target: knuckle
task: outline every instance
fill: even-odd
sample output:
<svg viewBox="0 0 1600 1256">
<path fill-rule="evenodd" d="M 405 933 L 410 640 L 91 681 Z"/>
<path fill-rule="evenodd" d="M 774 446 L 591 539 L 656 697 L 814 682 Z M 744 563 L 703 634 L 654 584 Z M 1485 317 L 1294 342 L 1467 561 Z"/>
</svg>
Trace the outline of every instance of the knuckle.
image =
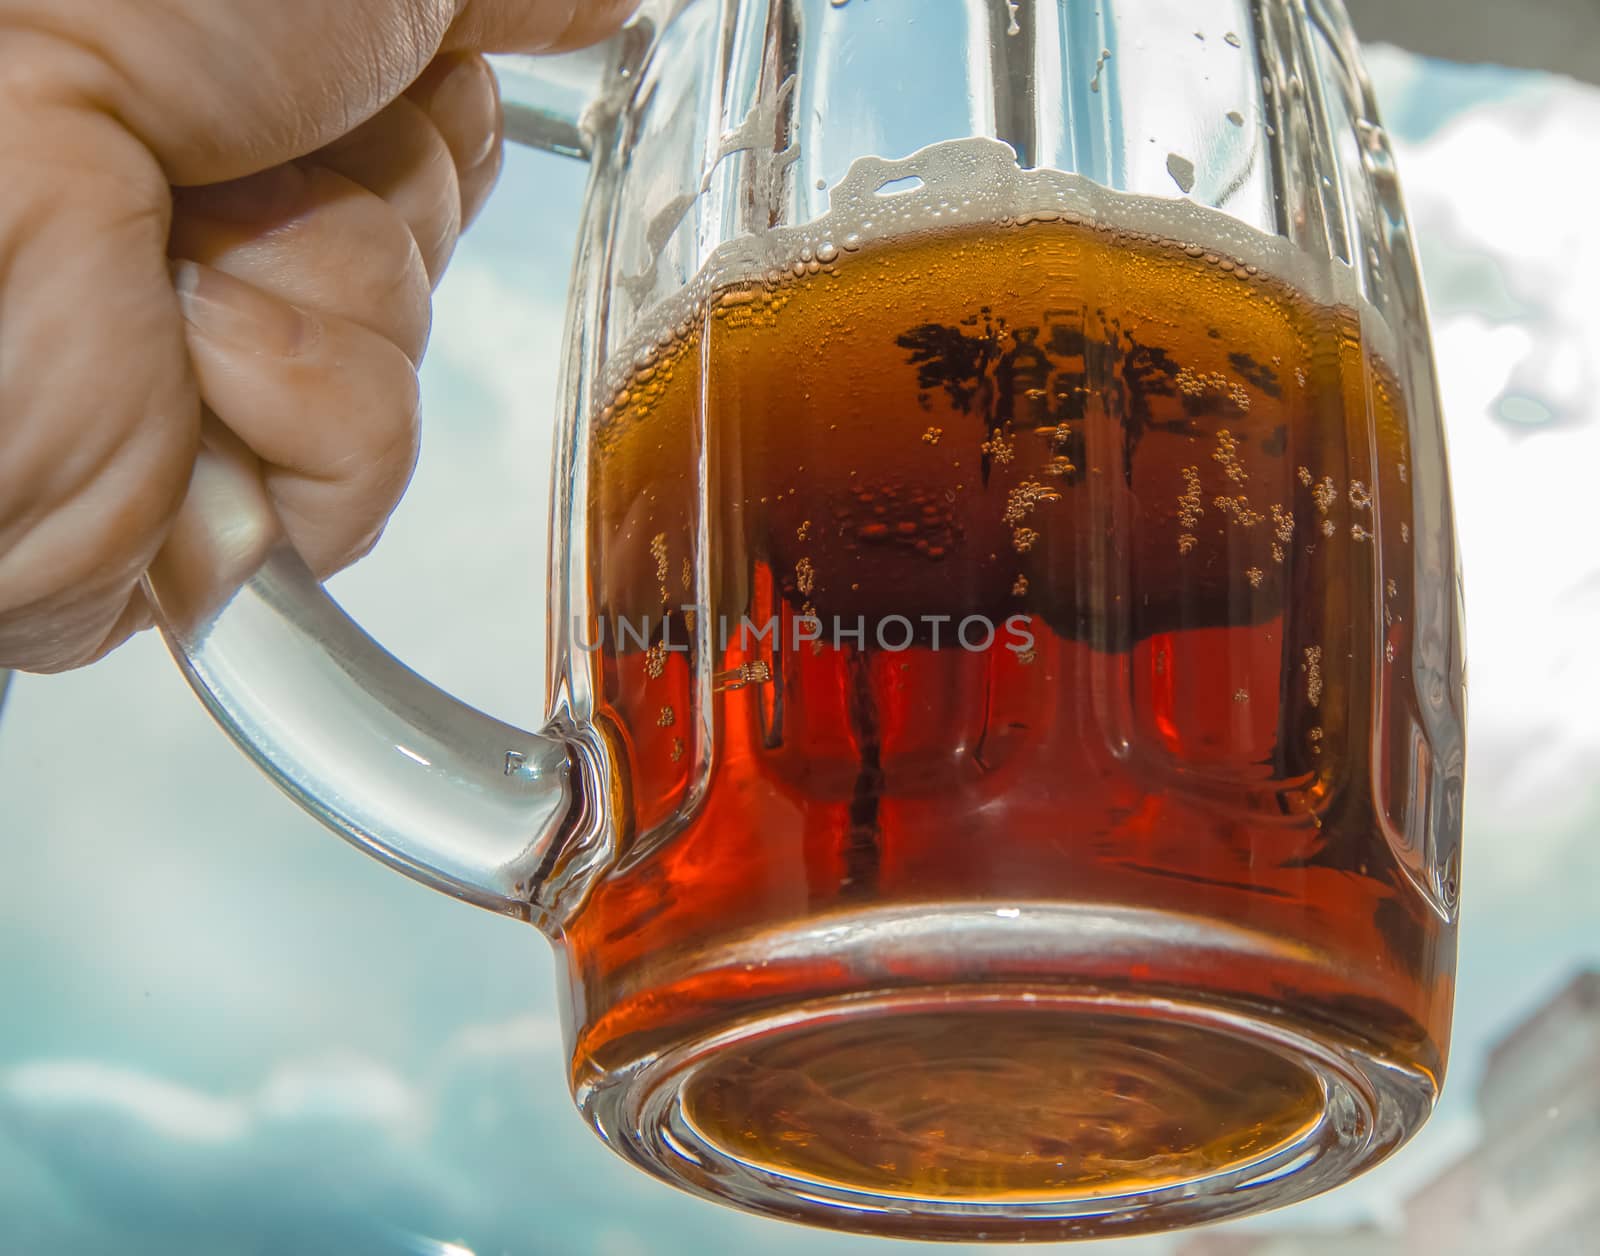
<svg viewBox="0 0 1600 1256">
<path fill-rule="evenodd" d="M 172 228 L 173 253 L 204 264 L 301 308 L 348 319 L 403 344 L 418 357 L 427 334 L 426 305 L 432 282 L 413 231 L 400 213 L 380 197 L 331 167 L 308 163 L 300 189 L 285 203 L 274 206 L 264 222 L 233 222 L 220 219 L 206 198 L 184 197 Z"/>
<path fill-rule="evenodd" d="M 420 450 L 420 392 L 417 377 L 409 362 L 401 359 L 373 372 L 374 401 L 366 421 L 350 429 L 351 448 L 341 461 L 340 476 L 353 490 L 382 501 L 386 510 L 397 502 L 414 469 Z"/>
<path fill-rule="evenodd" d="M 362 351 L 368 360 L 357 381 L 362 402 L 339 415 L 337 429 L 323 433 L 320 455 L 269 475 L 269 484 L 292 540 L 320 577 L 356 562 L 373 546 L 409 482 L 419 451 L 419 388 L 415 371 L 398 347 L 368 335 Z"/>
<path fill-rule="evenodd" d="M 43 493 L 16 493 L 0 524 L 5 556 L 0 561 L 0 614 L 42 604 L 70 603 L 75 598 L 122 597 L 138 580 L 159 547 L 181 503 L 187 484 L 187 458 L 164 441 L 152 441 L 147 432 L 136 432 L 69 480 L 49 486 Z"/>
</svg>

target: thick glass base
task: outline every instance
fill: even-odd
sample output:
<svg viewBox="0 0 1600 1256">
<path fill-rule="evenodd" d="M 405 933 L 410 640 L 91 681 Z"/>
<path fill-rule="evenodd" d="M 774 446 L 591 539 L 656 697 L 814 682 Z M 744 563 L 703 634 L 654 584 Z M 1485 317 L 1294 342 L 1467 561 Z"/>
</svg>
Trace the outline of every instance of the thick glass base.
<svg viewBox="0 0 1600 1256">
<path fill-rule="evenodd" d="M 620 1067 L 577 1075 L 580 1108 L 615 1149 L 648 1171 L 696 1193 L 766 1215 L 835 1228 L 918 1239 L 1062 1240 L 1166 1230 L 1280 1206 L 1339 1185 L 1388 1155 L 1422 1123 L 1436 1095 L 1437 1074 L 1328 1023 L 1292 998 L 1270 1007 L 1165 982 L 1108 983 L 1102 962 L 1113 953 L 1126 973 L 1171 973 L 1175 945 L 1188 941 L 1187 962 L 1223 948 L 1244 965 L 1264 958 L 1247 934 L 1220 928 L 1196 937 L 1197 922 L 1063 908 L 951 910 L 933 914 L 884 911 L 764 938 L 767 964 L 753 963 L 748 940 L 738 948 L 746 966 L 773 971 L 811 947 L 811 971 L 878 973 L 879 985 L 782 1002 L 769 982 L 747 1007 L 728 1001 L 692 1035 L 663 1042 Z M 1028 979 L 959 980 L 948 961 L 964 953 L 969 972 L 1029 971 Z M 914 969 L 944 966 L 949 980 L 917 983 Z M 1079 963 L 1097 945 L 1101 965 Z"/>
</svg>

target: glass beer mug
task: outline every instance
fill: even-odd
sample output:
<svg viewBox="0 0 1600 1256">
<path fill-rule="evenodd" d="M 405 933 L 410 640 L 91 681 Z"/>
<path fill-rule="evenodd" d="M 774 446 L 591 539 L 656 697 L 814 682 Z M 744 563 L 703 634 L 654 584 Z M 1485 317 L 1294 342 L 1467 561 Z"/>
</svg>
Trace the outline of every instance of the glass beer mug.
<svg viewBox="0 0 1600 1256">
<path fill-rule="evenodd" d="M 900 1237 L 1054 1239 L 1159 1230 L 1278 1206 L 1349 1180 L 1416 1131 L 1442 1085 L 1452 999 L 1461 812 L 1463 670 L 1450 496 L 1423 299 L 1389 149 L 1338 0 L 682 0 L 648 4 L 611 46 L 582 126 L 521 114 L 530 136 L 593 162 L 571 301 L 555 480 L 549 721 L 528 733 L 460 705 L 385 655 L 325 597 L 244 484 L 154 581 L 170 639 L 212 711 L 268 773 L 330 826 L 402 871 L 467 901 L 532 920 L 557 946 L 572 1090 L 583 1115 L 621 1156 L 687 1190 L 771 1216 Z"/>
</svg>

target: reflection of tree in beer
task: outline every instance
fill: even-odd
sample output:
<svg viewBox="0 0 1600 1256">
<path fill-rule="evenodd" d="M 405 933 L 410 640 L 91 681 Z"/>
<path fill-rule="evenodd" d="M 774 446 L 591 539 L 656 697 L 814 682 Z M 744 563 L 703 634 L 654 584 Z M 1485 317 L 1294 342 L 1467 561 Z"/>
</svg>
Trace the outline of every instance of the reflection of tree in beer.
<svg viewBox="0 0 1600 1256">
<path fill-rule="evenodd" d="M 962 320 L 962 326 L 931 323 L 923 324 L 897 337 L 896 343 L 909 351 L 908 362 L 917 368 L 919 389 L 926 407 L 926 394 L 942 388 L 956 412 L 969 415 L 975 411 L 985 424 L 985 444 L 1003 429 L 1012 403 L 1007 391 L 999 386 L 999 368 L 1009 355 L 1001 346 L 1006 326 L 1003 318 L 996 324 L 986 306 L 977 316 Z M 982 477 L 987 484 L 992 465 L 992 456 L 986 446 L 982 455 Z M 964 327 L 975 328 L 970 334 Z"/>
<path fill-rule="evenodd" d="M 993 442 L 1020 424 L 1049 439 L 1067 477 L 1084 466 L 1084 438 L 1081 429 L 1070 426 L 1088 419 L 1091 398 L 1103 416 L 1122 425 L 1125 473 L 1131 475 L 1134 454 L 1146 431 L 1161 430 L 1191 436 L 1199 433 L 1195 417 L 1219 404 L 1184 394 L 1181 417 L 1157 418 L 1151 399 L 1178 396 L 1182 366 L 1165 347 L 1144 344 L 1114 325 L 1101 337 L 1085 332 L 1086 311 L 1045 311 L 1045 324 L 1014 326 L 985 307 L 956 324 L 923 323 L 895 340 L 915 368 L 924 409 L 930 393 L 941 389 L 958 412 L 977 415 L 983 423 L 982 478 L 987 485 L 994 461 Z M 1238 374 L 1274 398 L 1280 394 L 1274 372 L 1246 355 L 1234 354 Z"/>
</svg>

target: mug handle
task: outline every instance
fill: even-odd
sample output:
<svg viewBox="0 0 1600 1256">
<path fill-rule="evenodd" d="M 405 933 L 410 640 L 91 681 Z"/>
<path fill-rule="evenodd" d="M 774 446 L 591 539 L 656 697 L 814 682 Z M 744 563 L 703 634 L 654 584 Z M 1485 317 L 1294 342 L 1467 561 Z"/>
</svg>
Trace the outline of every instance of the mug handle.
<svg viewBox="0 0 1600 1256">
<path fill-rule="evenodd" d="M 209 415 L 190 491 L 191 509 L 144 580 L 161 631 L 187 680 L 233 741 L 290 797 L 348 841 L 412 878 L 467 902 L 524 919 L 540 920 L 539 889 L 547 882 L 565 881 L 577 869 L 561 869 L 573 818 L 582 810 L 580 748 L 559 721 L 537 734 L 503 723 L 459 701 L 398 662 L 339 608 L 286 539 L 252 463 Z M 603 76 L 622 54 L 611 44 L 564 57 L 496 59 L 505 95 L 508 140 L 582 159 L 590 154 L 582 116 Z"/>
</svg>

